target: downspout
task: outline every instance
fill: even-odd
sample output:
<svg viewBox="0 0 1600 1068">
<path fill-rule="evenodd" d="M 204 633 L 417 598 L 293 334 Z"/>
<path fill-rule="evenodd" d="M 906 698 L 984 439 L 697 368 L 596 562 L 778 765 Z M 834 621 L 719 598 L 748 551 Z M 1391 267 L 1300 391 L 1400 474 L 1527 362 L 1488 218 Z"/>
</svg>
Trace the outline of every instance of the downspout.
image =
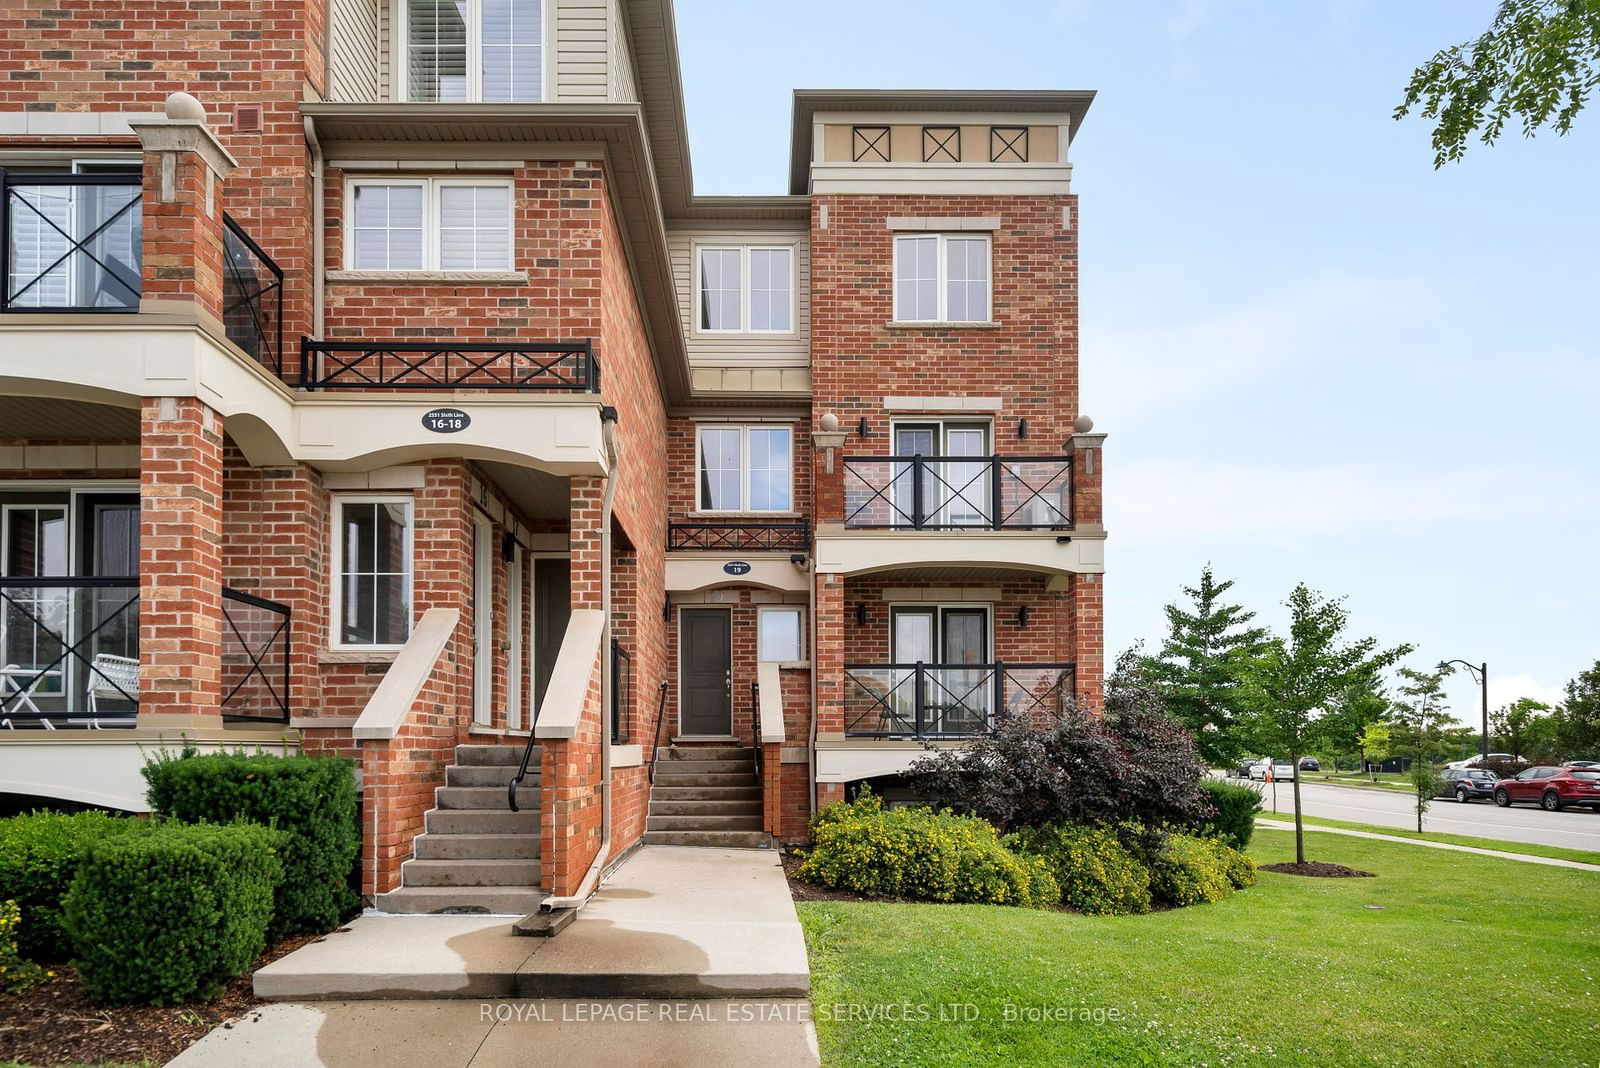
<svg viewBox="0 0 1600 1068">
<path fill-rule="evenodd" d="M 311 212 L 313 236 L 313 315 L 312 334 L 318 341 L 324 337 L 326 256 L 325 227 L 324 159 L 321 147 L 317 137 L 313 118 L 306 116 L 304 120 L 304 130 L 312 161 L 312 208 Z"/>
<path fill-rule="evenodd" d="M 817 708 L 818 692 L 818 631 L 816 583 L 818 578 L 815 565 L 815 546 L 814 541 L 808 564 L 809 584 L 809 613 L 811 645 L 811 669 L 810 689 L 811 693 L 810 726 L 808 750 L 808 797 L 809 811 L 814 815 L 816 811 L 818 714 Z"/>
<path fill-rule="evenodd" d="M 561 897 L 549 896 L 540 903 L 541 912 L 581 907 L 593 893 L 610 854 L 612 839 L 612 769 L 609 713 L 613 686 L 611 647 L 611 612 L 612 590 L 611 535 L 613 505 L 620 478 L 616 437 L 617 409 L 606 405 L 601 410 L 602 427 L 609 469 L 602 505 L 600 530 L 601 584 L 603 623 L 600 654 L 602 658 L 600 709 L 601 718 L 602 836 L 595 858 L 574 895 Z"/>
</svg>

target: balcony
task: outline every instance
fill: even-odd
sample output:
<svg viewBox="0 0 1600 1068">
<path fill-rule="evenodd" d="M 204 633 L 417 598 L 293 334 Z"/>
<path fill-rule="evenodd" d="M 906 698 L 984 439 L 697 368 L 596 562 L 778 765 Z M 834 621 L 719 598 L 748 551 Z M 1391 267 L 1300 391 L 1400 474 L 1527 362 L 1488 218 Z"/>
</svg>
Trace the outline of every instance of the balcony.
<svg viewBox="0 0 1600 1068">
<path fill-rule="evenodd" d="M 746 551 L 805 552 L 810 548 L 810 530 L 807 520 L 769 522 L 730 520 L 713 521 L 670 522 L 668 526 L 668 550 Z"/>
<path fill-rule="evenodd" d="M 1072 458 L 1068 456 L 912 456 L 844 457 L 843 462 L 844 528 L 857 530 L 992 531 L 1068 530 L 1072 525 Z"/>
<path fill-rule="evenodd" d="M 139 700 L 139 580 L 135 577 L 73 577 L 0 578 L 0 729 L 129 728 L 135 726 Z M 221 711 L 225 721 L 287 723 L 289 716 L 289 608 L 227 587 L 222 593 L 221 653 L 222 657 Z"/>
<path fill-rule="evenodd" d="M 600 369 L 590 341 L 558 343 L 503 343 L 317 341 L 302 338 L 298 387 L 304 390 L 470 390 L 599 393 Z"/>
<path fill-rule="evenodd" d="M 845 664 L 845 736 L 858 738 L 938 740 L 972 738 L 990 733 L 1002 722 L 1019 719 L 1048 722 L 1066 711 L 1072 698 L 1073 663 L 1037 663 L 943 664 L 912 663 L 908 664 Z"/>
<path fill-rule="evenodd" d="M 0 170 L 0 227 L 4 285 L 0 292 L 0 312 L 137 312 L 141 294 L 141 249 L 143 233 L 141 176 L 137 173 L 49 174 L 14 174 Z"/>
<path fill-rule="evenodd" d="M 227 339 L 279 376 L 283 376 L 283 272 L 232 217 L 225 214 L 223 237 L 223 320 Z"/>
</svg>

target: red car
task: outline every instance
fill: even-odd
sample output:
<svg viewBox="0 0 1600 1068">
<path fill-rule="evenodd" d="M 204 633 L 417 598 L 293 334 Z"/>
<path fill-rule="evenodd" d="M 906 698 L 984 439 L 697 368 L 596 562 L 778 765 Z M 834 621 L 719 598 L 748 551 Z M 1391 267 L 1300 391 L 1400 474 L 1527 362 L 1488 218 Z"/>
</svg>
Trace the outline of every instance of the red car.
<svg viewBox="0 0 1600 1068">
<path fill-rule="evenodd" d="M 1600 812 L 1600 771 L 1562 767 L 1537 766 L 1526 769 L 1511 778 L 1501 780 L 1495 784 L 1494 801 L 1500 807 L 1507 807 L 1516 802 L 1538 803 L 1548 811 L 1558 811 L 1569 805 L 1586 805 L 1596 812 Z"/>
</svg>

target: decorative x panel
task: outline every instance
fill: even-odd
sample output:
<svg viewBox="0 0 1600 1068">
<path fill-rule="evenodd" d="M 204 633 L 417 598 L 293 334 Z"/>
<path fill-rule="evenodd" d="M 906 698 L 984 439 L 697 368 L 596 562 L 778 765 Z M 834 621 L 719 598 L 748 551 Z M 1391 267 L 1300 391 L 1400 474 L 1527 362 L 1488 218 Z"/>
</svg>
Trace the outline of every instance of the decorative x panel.
<svg viewBox="0 0 1600 1068">
<path fill-rule="evenodd" d="M 960 127 L 925 126 L 922 130 L 922 162 L 959 162 L 961 157 L 960 150 Z"/>
<path fill-rule="evenodd" d="M 852 130 L 852 162 L 890 162 L 890 128 L 886 126 L 854 126 Z"/>
<path fill-rule="evenodd" d="M 995 126 L 990 128 L 990 162 L 1028 162 L 1028 127 Z"/>
</svg>

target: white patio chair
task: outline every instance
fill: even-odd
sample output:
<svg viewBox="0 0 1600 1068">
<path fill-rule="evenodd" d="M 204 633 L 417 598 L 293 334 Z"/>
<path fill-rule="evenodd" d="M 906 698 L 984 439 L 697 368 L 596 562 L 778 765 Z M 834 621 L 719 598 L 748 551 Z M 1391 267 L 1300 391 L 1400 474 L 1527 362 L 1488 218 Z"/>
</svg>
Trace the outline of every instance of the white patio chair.
<svg viewBox="0 0 1600 1068">
<path fill-rule="evenodd" d="M 137 699 L 139 679 L 138 659 L 103 653 L 94 655 L 91 664 L 91 674 L 88 683 L 88 703 L 91 716 L 99 716 L 98 699 L 128 700 L 130 696 Z"/>
</svg>

